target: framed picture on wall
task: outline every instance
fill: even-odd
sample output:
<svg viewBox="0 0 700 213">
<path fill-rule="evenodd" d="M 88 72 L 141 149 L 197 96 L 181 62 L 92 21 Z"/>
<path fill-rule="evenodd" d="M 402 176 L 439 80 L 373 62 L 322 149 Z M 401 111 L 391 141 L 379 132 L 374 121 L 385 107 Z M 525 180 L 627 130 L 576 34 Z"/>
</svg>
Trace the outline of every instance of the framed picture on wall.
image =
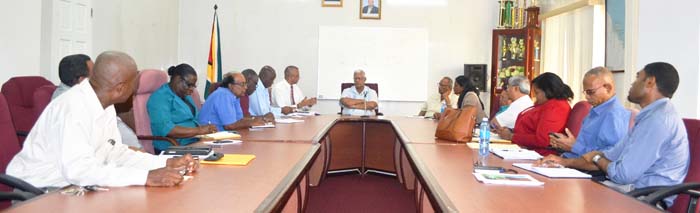
<svg viewBox="0 0 700 213">
<path fill-rule="evenodd" d="M 343 3 L 343 0 L 321 0 L 322 2 L 322 7 L 342 7 Z"/>
<path fill-rule="evenodd" d="M 381 19 L 381 0 L 360 0 L 360 19 Z"/>
</svg>

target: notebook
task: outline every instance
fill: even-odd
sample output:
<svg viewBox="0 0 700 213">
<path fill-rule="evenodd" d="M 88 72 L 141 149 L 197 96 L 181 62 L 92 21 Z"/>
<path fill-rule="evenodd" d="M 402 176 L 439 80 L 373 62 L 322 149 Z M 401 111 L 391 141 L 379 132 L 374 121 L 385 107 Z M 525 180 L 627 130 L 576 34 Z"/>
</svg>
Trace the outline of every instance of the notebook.
<svg viewBox="0 0 700 213">
<path fill-rule="evenodd" d="M 491 148 L 491 152 L 505 160 L 536 160 L 542 158 L 542 156 L 538 153 L 534 151 L 525 149 L 517 148 L 519 149 L 507 149 Z"/>
<path fill-rule="evenodd" d="M 232 132 L 226 131 L 219 131 L 221 132 L 212 133 L 204 135 L 195 136 L 205 140 L 215 140 L 234 139 L 240 139 L 241 137 L 240 135 Z"/>
<path fill-rule="evenodd" d="M 521 168 L 550 178 L 591 178 L 591 175 L 582 172 L 574 169 L 568 168 L 553 168 L 533 167 L 531 163 L 514 163 L 513 166 Z"/>
<path fill-rule="evenodd" d="M 248 163 L 257 157 L 255 155 L 245 154 L 225 154 L 222 158 L 217 161 L 200 161 L 201 164 L 220 165 L 231 165 L 244 166 L 250 164 Z"/>
</svg>

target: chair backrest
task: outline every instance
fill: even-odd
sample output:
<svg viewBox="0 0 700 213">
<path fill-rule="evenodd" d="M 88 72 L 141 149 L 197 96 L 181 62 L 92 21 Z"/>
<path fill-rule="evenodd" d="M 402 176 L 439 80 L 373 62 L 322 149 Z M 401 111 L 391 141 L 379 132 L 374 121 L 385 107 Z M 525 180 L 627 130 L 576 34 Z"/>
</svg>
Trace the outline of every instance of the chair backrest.
<svg viewBox="0 0 700 213">
<path fill-rule="evenodd" d="M 146 105 L 152 93 L 154 92 L 164 84 L 168 82 L 168 76 L 166 72 L 159 70 L 143 70 L 139 75 L 137 91 L 133 98 L 133 107 L 135 131 L 137 135 L 152 135 L 150 121 Z M 145 151 L 153 154 L 153 144 L 149 141 L 140 141 Z"/>
<path fill-rule="evenodd" d="M 53 94 L 57 87 L 54 85 L 45 85 L 40 87 L 35 90 L 33 95 L 34 103 L 34 112 L 36 115 L 40 115 L 49 103 L 51 100 Z"/>
<path fill-rule="evenodd" d="M 0 136 L 3 140 L 0 140 L 0 146 L 3 148 L 0 148 L 0 170 L 4 175 L 6 172 L 6 168 L 9 163 L 16 154 L 20 151 L 20 147 L 19 142 L 16 136 L 15 129 L 12 120 L 7 102 L 4 95 L 0 93 Z M 12 192 L 14 189 L 4 184 L 0 184 L 0 191 L 7 192 Z M 6 208 L 10 206 L 10 201 L 0 202 L 0 210 Z"/>
<path fill-rule="evenodd" d="M 40 76 L 22 76 L 20 77 L 13 77 L 3 84 L 1 91 L 5 96 L 12 118 L 16 131 L 20 131 L 29 132 L 32 127 L 38 118 L 39 115 L 34 112 L 34 91 L 38 88 L 45 85 L 53 85 L 53 83 Z"/>
<path fill-rule="evenodd" d="M 629 123 L 629 130 L 633 130 L 632 129 L 634 126 L 635 118 L 636 116 L 639 112 L 639 110 L 634 108 L 627 108 L 627 110 L 631 112 Z"/>
<path fill-rule="evenodd" d="M 690 163 L 687 175 L 683 183 L 694 182 L 700 182 L 700 120 L 696 119 L 683 119 L 687 132 L 690 154 Z M 687 212 L 688 205 L 689 199 L 688 195 L 680 194 L 676 199 L 673 204 L 668 210 L 671 212 Z M 696 212 L 699 210 L 695 208 L 695 211 L 690 212 Z"/>
<path fill-rule="evenodd" d="M 202 98 L 201 97 L 197 90 L 195 89 L 191 96 L 194 102 L 197 109 L 201 109 L 203 104 Z"/>
<path fill-rule="evenodd" d="M 378 97 L 379 95 L 378 84 L 376 83 L 366 83 L 365 85 L 370 88 L 376 91 Z M 341 92 L 347 88 L 354 86 L 354 83 L 341 83 Z M 375 109 L 375 114 L 379 115 L 379 111 L 378 109 L 379 108 Z M 343 111 L 342 105 L 340 109 L 340 114 L 342 114 L 342 109 Z"/>
<path fill-rule="evenodd" d="M 249 96 L 245 95 L 240 98 L 239 97 L 241 109 L 244 116 L 250 116 L 249 107 L 250 105 L 249 100 Z"/>
<path fill-rule="evenodd" d="M 577 136 L 581 128 L 583 119 L 587 116 L 589 112 L 592 107 L 587 101 L 579 101 L 579 102 L 575 104 L 570 112 L 566 125 L 566 129 L 567 128 L 575 135 L 573 136 Z"/>
</svg>

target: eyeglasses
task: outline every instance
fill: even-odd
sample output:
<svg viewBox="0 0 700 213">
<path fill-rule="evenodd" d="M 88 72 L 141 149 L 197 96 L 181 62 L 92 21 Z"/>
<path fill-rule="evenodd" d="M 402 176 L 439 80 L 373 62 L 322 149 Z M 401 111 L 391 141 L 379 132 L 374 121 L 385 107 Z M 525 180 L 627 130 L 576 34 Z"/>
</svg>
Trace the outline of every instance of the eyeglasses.
<svg viewBox="0 0 700 213">
<path fill-rule="evenodd" d="M 242 87 L 246 87 L 247 86 L 247 82 L 242 82 L 238 83 L 233 83 L 233 85 L 238 85 Z"/>
<path fill-rule="evenodd" d="M 195 88 L 197 87 L 196 83 L 189 83 L 183 80 L 182 82 L 185 87 L 186 85 L 186 88 Z"/>
<path fill-rule="evenodd" d="M 583 91 L 586 95 L 590 95 L 589 96 L 594 94 L 597 90 L 603 87 L 604 86 L 599 86 L 599 87 L 592 89 L 583 90 Z"/>
</svg>

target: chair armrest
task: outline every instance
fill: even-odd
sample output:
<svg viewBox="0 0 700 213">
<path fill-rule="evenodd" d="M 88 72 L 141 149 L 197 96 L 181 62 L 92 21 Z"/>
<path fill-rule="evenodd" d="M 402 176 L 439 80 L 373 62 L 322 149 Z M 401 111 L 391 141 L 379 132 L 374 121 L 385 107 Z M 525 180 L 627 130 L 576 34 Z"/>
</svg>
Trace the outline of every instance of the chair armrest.
<svg viewBox="0 0 700 213">
<path fill-rule="evenodd" d="M 36 196 L 30 193 L 26 192 L 6 192 L 0 191 L 0 201 L 15 200 L 19 201 L 23 201 L 28 200 Z"/>
<path fill-rule="evenodd" d="M 638 198 L 643 196 L 647 196 L 657 191 L 671 187 L 672 186 L 650 186 L 652 187 L 648 187 L 636 189 L 627 193 L 627 195 L 631 196 L 632 197 Z"/>
<path fill-rule="evenodd" d="M 179 146 L 179 144 L 175 139 L 168 137 L 159 136 L 143 135 L 139 135 L 138 134 L 137 139 L 142 140 L 159 140 L 166 141 L 170 143 L 175 146 Z"/>
<path fill-rule="evenodd" d="M 648 195 L 647 197 L 643 198 L 643 201 L 649 204 L 653 205 L 657 203 L 670 196 L 680 194 L 687 194 L 693 197 L 700 197 L 700 192 L 697 190 L 700 190 L 700 182 L 691 182 L 689 183 L 685 183 L 666 187 Z"/>
<path fill-rule="evenodd" d="M 39 189 L 32 185 L 18 178 L 5 174 L 0 174 L 0 183 L 32 194 L 37 195 L 43 194 L 45 193 L 43 190 Z"/>
</svg>

